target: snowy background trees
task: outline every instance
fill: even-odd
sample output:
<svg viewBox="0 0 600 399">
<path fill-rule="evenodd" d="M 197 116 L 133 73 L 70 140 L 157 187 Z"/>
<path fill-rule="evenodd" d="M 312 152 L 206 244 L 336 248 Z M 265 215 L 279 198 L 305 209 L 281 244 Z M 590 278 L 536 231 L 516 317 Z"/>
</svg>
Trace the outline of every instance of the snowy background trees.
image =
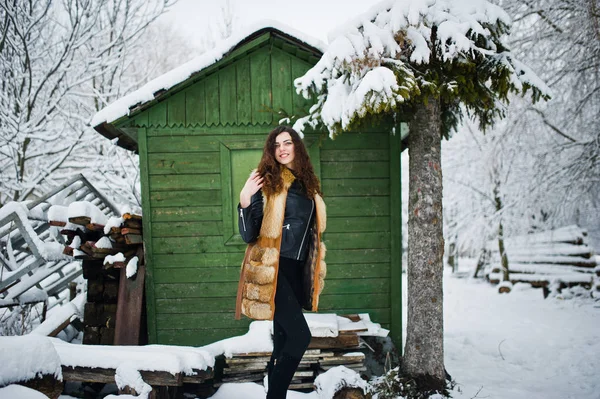
<svg viewBox="0 0 600 399">
<path fill-rule="evenodd" d="M 507 113 L 507 119 L 483 136 L 475 133 L 476 128 L 466 123 L 452 139 L 444 143 L 443 153 L 445 198 L 446 236 L 450 243 L 455 236 L 459 249 L 474 256 L 486 241 L 497 235 L 497 225 L 502 219 L 507 236 L 521 234 L 573 224 L 577 224 L 588 230 L 592 247 L 600 249 L 600 126 L 597 122 L 600 117 L 600 19 L 598 0 L 552 1 L 548 0 L 516 1 L 502 0 L 501 4 L 514 19 L 510 47 L 524 62 L 531 66 L 550 87 L 553 95 L 551 101 L 534 105 L 526 104 L 519 98 L 512 98 Z M 496 208 L 492 200 L 495 188 L 502 201 L 501 209 Z"/>
</svg>

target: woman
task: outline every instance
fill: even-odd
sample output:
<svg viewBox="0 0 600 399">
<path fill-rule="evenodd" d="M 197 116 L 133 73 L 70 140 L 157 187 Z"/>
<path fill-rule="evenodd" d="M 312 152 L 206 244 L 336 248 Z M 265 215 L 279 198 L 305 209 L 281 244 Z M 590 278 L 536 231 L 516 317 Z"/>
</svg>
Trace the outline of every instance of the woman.
<svg viewBox="0 0 600 399">
<path fill-rule="evenodd" d="M 255 320 L 273 320 L 273 353 L 267 366 L 268 380 L 268 390 L 267 399 L 285 398 L 289 385 L 301 359 L 309 344 L 311 336 L 301 308 L 317 312 L 319 296 L 323 288 L 326 266 L 324 260 L 325 248 L 320 239 L 326 224 L 325 206 L 322 199 L 318 179 L 315 174 L 305 147 L 298 133 L 289 127 L 279 126 L 270 132 L 265 144 L 262 157 L 257 170 L 253 171 L 240 193 L 240 202 L 238 206 L 240 235 L 248 245 L 242 267 L 236 306 L 236 319 L 242 313 Z"/>
</svg>

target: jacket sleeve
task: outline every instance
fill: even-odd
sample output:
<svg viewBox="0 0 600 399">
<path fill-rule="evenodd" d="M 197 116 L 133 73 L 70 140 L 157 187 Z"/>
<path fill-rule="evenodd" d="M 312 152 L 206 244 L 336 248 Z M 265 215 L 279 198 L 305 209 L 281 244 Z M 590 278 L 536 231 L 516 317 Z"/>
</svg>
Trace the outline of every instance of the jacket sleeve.
<svg viewBox="0 0 600 399">
<path fill-rule="evenodd" d="M 246 243 L 251 243 L 257 240 L 259 235 L 263 217 L 263 199 L 262 193 L 260 190 L 251 197 L 251 204 L 246 208 L 242 208 L 238 202 L 238 221 L 239 231 L 242 238 Z"/>
</svg>

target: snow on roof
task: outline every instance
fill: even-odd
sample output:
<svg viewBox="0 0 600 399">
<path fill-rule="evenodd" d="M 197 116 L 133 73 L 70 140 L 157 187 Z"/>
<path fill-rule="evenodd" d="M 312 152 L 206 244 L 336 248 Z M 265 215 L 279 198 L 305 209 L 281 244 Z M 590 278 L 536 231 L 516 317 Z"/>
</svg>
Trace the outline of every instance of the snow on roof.
<svg viewBox="0 0 600 399">
<path fill-rule="evenodd" d="M 323 52 L 327 45 L 321 41 L 278 22 L 270 20 L 264 20 L 250 26 L 225 40 L 217 44 L 215 48 L 152 80 L 137 90 L 115 101 L 95 114 L 91 121 L 91 126 L 97 126 L 105 122 L 112 122 L 123 116 L 129 115 L 130 108 L 138 104 L 152 101 L 156 92 L 163 90 L 167 90 L 184 81 L 194 74 L 219 61 L 234 47 L 257 31 L 268 28 L 273 28 L 297 39 Z"/>
</svg>

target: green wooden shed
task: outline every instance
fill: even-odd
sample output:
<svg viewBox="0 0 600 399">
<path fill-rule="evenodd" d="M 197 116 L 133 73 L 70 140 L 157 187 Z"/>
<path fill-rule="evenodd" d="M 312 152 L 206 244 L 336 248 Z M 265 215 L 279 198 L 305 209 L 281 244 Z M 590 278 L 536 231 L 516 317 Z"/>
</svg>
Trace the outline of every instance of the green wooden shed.
<svg viewBox="0 0 600 399">
<path fill-rule="evenodd" d="M 120 146 L 139 153 L 143 207 L 144 239 L 147 266 L 146 293 L 149 343 L 199 346 L 247 332 L 250 320 L 234 320 L 235 299 L 244 245 L 237 231 L 237 205 L 239 192 L 250 171 L 257 166 L 267 133 L 278 124 L 281 115 L 306 115 L 311 102 L 296 94 L 293 83 L 322 57 L 323 46 L 282 26 L 263 28 L 225 43 L 222 47 L 152 82 L 97 114 L 92 123 L 98 132 L 111 139 L 117 138 Z M 328 275 L 320 301 L 320 312 L 350 313 L 369 312 L 372 320 L 391 330 L 391 338 L 401 349 L 401 213 L 400 160 L 401 133 L 391 134 L 391 123 L 365 132 L 345 133 L 331 141 L 323 131 L 306 133 L 304 139 L 321 182 L 328 213 L 326 234 Z"/>
</svg>

